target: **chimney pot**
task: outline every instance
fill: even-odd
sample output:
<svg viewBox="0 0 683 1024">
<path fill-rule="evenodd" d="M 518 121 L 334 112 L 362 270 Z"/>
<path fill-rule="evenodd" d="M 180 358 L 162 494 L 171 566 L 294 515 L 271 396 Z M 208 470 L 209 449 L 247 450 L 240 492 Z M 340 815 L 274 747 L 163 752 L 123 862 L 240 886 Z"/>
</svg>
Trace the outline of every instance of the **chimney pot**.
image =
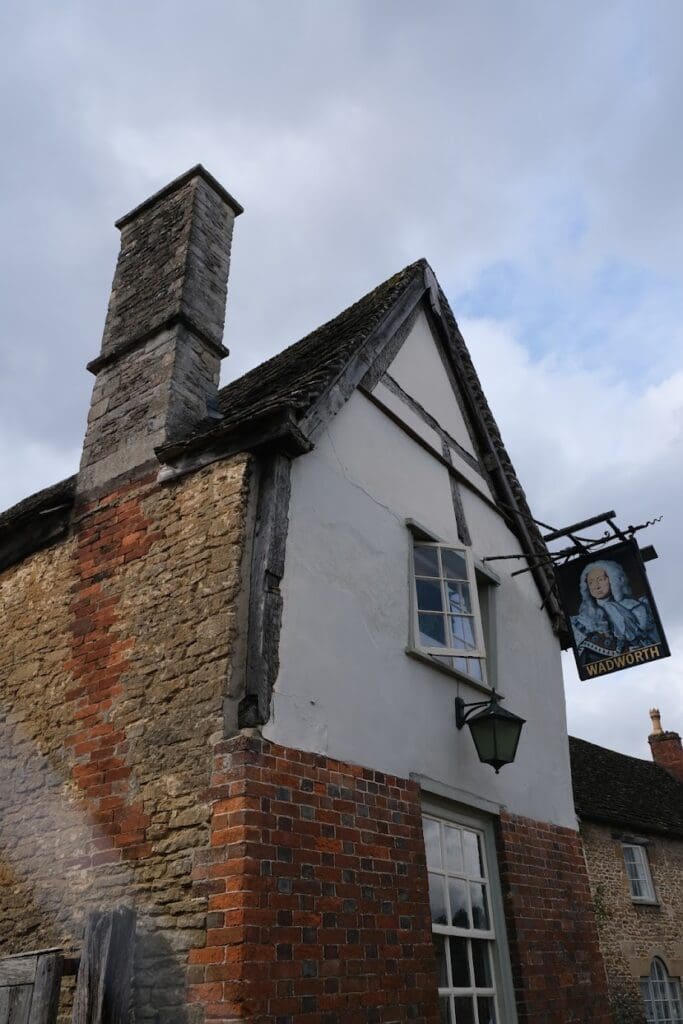
<svg viewBox="0 0 683 1024">
<path fill-rule="evenodd" d="M 679 781 L 683 782 L 683 749 L 680 736 L 677 732 L 663 730 L 661 724 L 661 717 L 658 709 L 652 708 L 650 712 L 653 730 L 648 739 L 653 759 L 657 765 L 663 768 L 676 777 Z"/>
</svg>

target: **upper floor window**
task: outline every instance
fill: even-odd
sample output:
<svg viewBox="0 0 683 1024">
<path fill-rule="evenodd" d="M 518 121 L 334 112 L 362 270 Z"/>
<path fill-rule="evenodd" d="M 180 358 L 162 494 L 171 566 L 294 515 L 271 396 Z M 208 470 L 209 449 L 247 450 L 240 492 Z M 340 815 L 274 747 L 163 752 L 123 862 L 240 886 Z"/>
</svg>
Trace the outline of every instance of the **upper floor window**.
<svg viewBox="0 0 683 1024">
<path fill-rule="evenodd" d="M 651 968 L 648 977 L 641 980 L 641 991 L 648 1024 L 683 1024 L 683 1005 L 680 982 L 676 979 L 670 977 L 663 962 L 655 957 L 652 962 Z"/>
<path fill-rule="evenodd" d="M 481 682 L 486 682 L 486 656 L 474 567 L 471 553 L 468 549 L 415 540 L 413 548 L 414 594 L 414 629 L 416 644 L 419 649 L 455 669 Z"/>
<path fill-rule="evenodd" d="M 646 847 L 638 844 L 624 843 L 622 845 L 626 871 L 631 895 L 633 902 L 645 902 L 652 903 L 657 902 L 649 866 Z"/>
</svg>

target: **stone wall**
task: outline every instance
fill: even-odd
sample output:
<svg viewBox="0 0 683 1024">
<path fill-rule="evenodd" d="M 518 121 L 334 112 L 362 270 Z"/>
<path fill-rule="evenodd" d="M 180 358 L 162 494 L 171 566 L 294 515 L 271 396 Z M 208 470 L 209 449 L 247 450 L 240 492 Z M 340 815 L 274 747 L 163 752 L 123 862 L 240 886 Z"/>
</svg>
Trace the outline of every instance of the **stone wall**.
<svg viewBox="0 0 683 1024">
<path fill-rule="evenodd" d="M 499 860 L 517 1005 L 519 1024 L 612 1024 L 607 992 L 605 970 L 601 955 L 587 872 L 579 834 L 572 830 L 518 816 L 502 814 L 499 828 Z"/>
<path fill-rule="evenodd" d="M 645 1017 L 639 987 L 639 979 L 648 973 L 653 955 L 663 957 L 670 973 L 680 976 L 683 972 L 683 841 L 651 835 L 647 852 L 658 905 L 634 904 L 631 899 L 620 841 L 612 836 L 618 829 L 584 821 L 581 829 L 595 905 L 602 951 L 606 966 L 611 1000 L 616 1024 L 643 1024 Z"/>
<path fill-rule="evenodd" d="M 150 479 L 130 485 L 76 510 L 69 539 L 29 557 L 0 575 L 0 920 L 0 955 L 50 945 L 79 946 L 87 909 L 125 902 L 137 908 L 139 945 L 136 969 L 136 1018 L 181 1020 L 186 1016 L 185 969 L 189 949 L 206 944 L 206 898 L 190 888 L 195 853 L 209 842 L 207 791 L 212 767 L 212 745 L 223 739 L 223 703 L 238 667 L 239 588 L 245 548 L 249 461 L 239 456 L 162 488 Z"/>
</svg>

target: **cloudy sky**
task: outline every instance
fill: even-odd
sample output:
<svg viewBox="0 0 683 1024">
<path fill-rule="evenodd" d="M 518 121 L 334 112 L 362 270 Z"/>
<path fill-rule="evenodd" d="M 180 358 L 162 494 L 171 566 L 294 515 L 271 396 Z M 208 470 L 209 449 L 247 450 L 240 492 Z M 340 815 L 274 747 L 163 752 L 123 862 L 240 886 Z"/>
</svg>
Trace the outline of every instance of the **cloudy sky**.
<svg viewBox="0 0 683 1024">
<path fill-rule="evenodd" d="M 450 298 L 536 515 L 557 526 L 614 508 L 625 525 L 663 515 L 662 523 L 639 536 L 660 552 L 649 572 L 674 654 L 669 660 L 581 685 L 566 661 L 567 703 L 572 733 L 647 758 L 648 707 L 659 705 L 665 726 L 683 731 L 683 583 L 680 576 L 681 416 L 683 409 L 683 135 L 681 125 L 683 5 L 677 0 L 641 2 L 526 0 L 336 0 L 160 0 L 101 2 L 6 0 L 0 11 L 1 80 L 0 249 L 0 508 L 76 470 L 92 382 L 84 364 L 97 354 L 119 239 L 112 221 L 174 176 L 201 160 L 247 208 L 236 229 L 228 306 L 226 382 L 299 337 L 408 262 L 426 255 Z"/>
</svg>

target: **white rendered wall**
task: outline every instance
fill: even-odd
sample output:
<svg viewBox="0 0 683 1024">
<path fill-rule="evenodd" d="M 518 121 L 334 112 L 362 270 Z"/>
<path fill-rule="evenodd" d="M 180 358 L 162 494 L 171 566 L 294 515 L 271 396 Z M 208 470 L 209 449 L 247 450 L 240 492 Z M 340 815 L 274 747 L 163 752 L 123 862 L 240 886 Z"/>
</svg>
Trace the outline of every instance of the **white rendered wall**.
<svg viewBox="0 0 683 1024">
<path fill-rule="evenodd" d="M 480 691 L 405 654 L 410 632 L 410 558 L 412 539 L 404 521 L 414 518 L 446 542 L 459 545 L 447 469 L 357 391 L 318 441 L 315 450 L 293 462 L 289 531 L 283 585 L 284 606 L 280 648 L 280 671 L 274 690 L 272 716 L 263 733 L 274 742 L 318 752 L 404 777 L 414 773 L 505 806 L 514 813 L 575 828 L 566 739 L 565 706 L 558 644 L 530 573 L 511 580 L 509 575 L 520 563 L 494 563 L 502 582 L 496 593 L 497 618 L 498 684 L 509 708 L 527 719 L 515 764 L 504 767 L 499 775 L 478 761 L 468 729 L 456 731 L 453 698 L 481 699 Z M 495 511 L 475 492 L 462 485 L 461 491 L 476 558 L 519 551 L 519 544 Z M 412 359 L 422 367 L 431 337 L 412 347 Z M 408 392 L 412 376 L 404 345 L 401 386 Z M 429 410 L 441 423 L 447 416 L 435 400 Z M 430 394 L 415 389 L 414 397 L 424 405 Z M 453 434 L 454 416 L 445 427 Z"/>
</svg>

